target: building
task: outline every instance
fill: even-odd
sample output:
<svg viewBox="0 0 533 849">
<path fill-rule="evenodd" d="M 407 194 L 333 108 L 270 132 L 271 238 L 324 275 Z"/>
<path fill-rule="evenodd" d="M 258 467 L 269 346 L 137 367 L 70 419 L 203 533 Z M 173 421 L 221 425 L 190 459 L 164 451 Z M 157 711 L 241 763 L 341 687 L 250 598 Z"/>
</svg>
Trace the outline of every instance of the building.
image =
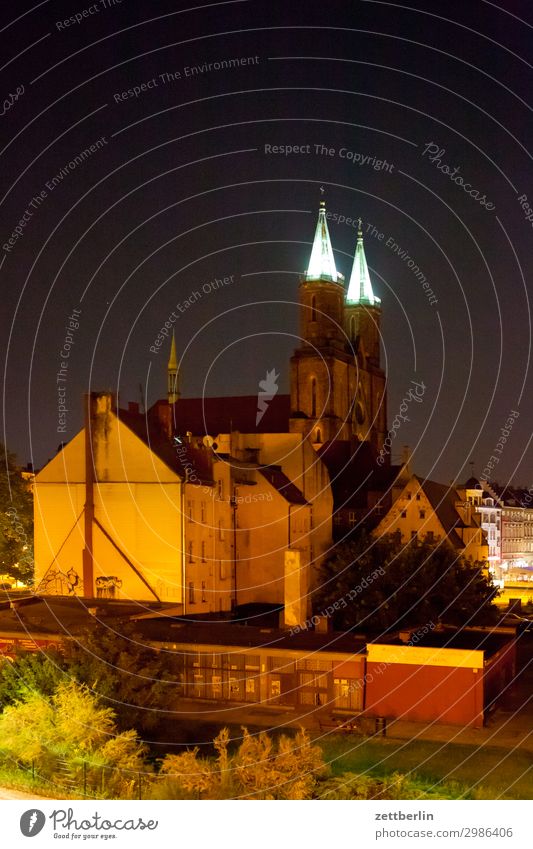
<svg viewBox="0 0 533 849">
<path fill-rule="evenodd" d="M 473 504 L 464 498 L 457 489 L 412 475 L 405 483 L 390 509 L 376 527 L 375 532 L 378 536 L 394 535 L 404 544 L 415 538 L 421 541 L 433 544 L 446 539 L 458 554 L 474 561 L 486 561 L 488 556 L 488 548 L 485 535 Z"/>
<path fill-rule="evenodd" d="M 173 614 L 172 607 L 149 603 L 141 615 L 135 605 L 103 598 L 95 608 L 88 608 L 73 597 L 43 600 L 31 598 L 0 606 L 0 654 L 13 659 L 19 651 L 61 650 L 67 640 L 79 638 L 95 616 L 119 633 L 125 620 L 133 621 L 146 646 L 172 655 L 177 681 L 169 690 L 168 711 L 175 710 L 177 721 L 188 711 L 197 717 L 222 708 L 227 721 L 231 721 L 231 707 L 240 711 L 235 721 L 242 722 L 242 708 L 251 710 L 249 722 L 272 723 L 280 709 L 306 721 L 327 722 L 327 716 L 368 718 L 373 729 L 375 720 L 404 720 L 481 727 L 516 674 L 516 633 L 510 628 L 466 628 L 461 630 L 431 625 L 370 643 L 350 633 L 323 634 L 297 629 L 287 630 L 257 619 L 222 623 L 187 620 Z"/>
<path fill-rule="evenodd" d="M 408 453 L 401 465 L 391 466 L 388 452 L 382 452 L 387 433 L 386 378 L 380 364 L 381 302 L 372 289 L 360 222 L 349 284 L 337 270 L 327 224 L 325 204 L 321 202 L 308 268 L 299 281 L 300 343 L 290 361 L 290 395 L 277 394 L 276 376 L 268 373 L 254 396 L 214 398 L 182 398 L 176 346 L 173 337 L 167 371 L 167 396 L 142 413 L 135 403 L 121 410 L 110 393 L 91 393 L 86 399 L 85 427 L 34 477 L 36 590 L 41 593 L 173 603 L 180 614 L 224 613 L 246 604 L 270 604 L 284 611 L 286 626 L 306 621 L 318 570 L 335 541 L 343 539 L 363 524 L 377 532 L 437 541 L 446 536 L 458 552 L 479 561 L 488 553 L 479 517 L 471 502 L 456 490 L 412 476 Z"/>
<path fill-rule="evenodd" d="M 121 411 L 110 393 L 92 393 L 86 400 L 86 425 L 35 478 L 35 545 L 36 581 L 39 592 L 175 602 L 185 612 L 225 611 L 240 604 L 259 602 L 284 605 L 289 624 L 306 620 L 315 573 L 332 544 L 333 495 L 328 467 L 316 450 L 338 445 L 353 458 L 361 447 L 380 450 L 386 430 L 385 377 L 379 366 L 380 300 L 373 295 L 360 228 L 348 288 L 336 268 L 326 220 L 325 205 L 321 202 L 309 265 L 299 284 L 301 343 L 291 361 L 291 395 L 277 395 L 264 380 L 257 396 L 235 398 L 181 399 L 174 338 L 169 358 L 167 398 L 156 402 L 144 416 L 134 404 Z"/>
</svg>

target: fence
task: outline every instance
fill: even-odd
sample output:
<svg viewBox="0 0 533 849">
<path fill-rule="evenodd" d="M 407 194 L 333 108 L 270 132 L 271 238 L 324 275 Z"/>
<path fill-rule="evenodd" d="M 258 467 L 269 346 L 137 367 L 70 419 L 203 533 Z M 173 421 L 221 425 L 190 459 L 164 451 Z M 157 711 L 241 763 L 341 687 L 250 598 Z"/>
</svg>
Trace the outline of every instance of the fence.
<svg viewBox="0 0 533 849">
<path fill-rule="evenodd" d="M 29 765 L 13 759 L 9 753 L 0 750 L 0 761 L 2 766 L 19 771 L 48 794 L 59 796 L 63 793 L 68 796 L 79 796 L 83 798 L 106 799 L 126 798 L 142 800 L 159 779 L 158 774 L 114 767 L 106 764 L 99 764 L 83 759 L 70 760 L 55 756 L 45 756 L 40 761 L 32 760 Z"/>
</svg>

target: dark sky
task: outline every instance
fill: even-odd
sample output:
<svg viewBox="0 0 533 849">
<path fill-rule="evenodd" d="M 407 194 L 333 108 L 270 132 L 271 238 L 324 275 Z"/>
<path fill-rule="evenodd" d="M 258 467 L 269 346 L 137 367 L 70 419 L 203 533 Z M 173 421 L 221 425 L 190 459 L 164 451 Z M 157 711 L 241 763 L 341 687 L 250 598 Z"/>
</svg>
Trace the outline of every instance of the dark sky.
<svg viewBox="0 0 533 849">
<path fill-rule="evenodd" d="M 313 2 L 245 0 L 217 3 L 117 0 L 2 4 L 1 244 L 4 440 L 23 462 L 41 464 L 81 427 L 81 397 L 86 388 L 118 390 L 121 403 L 138 399 L 140 383 L 150 404 L 165 393 L 167 345 L 156 354 L 149 350 L 170 313 L 196 290 L 202 295 L 175 322 L 184 396 L 253 394 L 268 368 L 281 372 L 281 390 L 288 391 L 288 359 L 297 342 L 297 281 L 307 264 L 322 185 L 330 214 L 364 219 L 366 252 L 376 290 L 383 302 L 383 347 L 391 422 L 413 380 L 424 383 L 426 392 L 398 433 L 398 445 L 411 444 L 416 471 L 442 481 L 467 477 L 472 459 L 479 476 L 492 455 L 498 456 L 497 479 L 533 485 L 529 445 L 533 408 L 530 373 L 532 253 L 531 249 L 533 190 L 531 159 L 532 18 L 530 3 L 506 1 Z M 81 310 L 66 370 L 66 434 L 58 434 L 58 374 L 68 319 L 74 309 Z M 352 226 L 331 221 L 330 228 L 338 269 L 349 274 L 357 234 Z M 502 453 L 493 454 L 511 411 L 516 414 Z M 297 154 L 266 153 L 265 145 L 303 146 Z M 412 264 L 424 274 L 438 302 L 431 304 Z M 100 139 L 99 145 L 77 165 L 75 157 Z M 237 59 L 246 60 L 237 67 L 208 67 Z M 474 197 L 452 179 L 462 177 Z M 228 286 L 210 283 L 230 277 Z"/>
</svg>

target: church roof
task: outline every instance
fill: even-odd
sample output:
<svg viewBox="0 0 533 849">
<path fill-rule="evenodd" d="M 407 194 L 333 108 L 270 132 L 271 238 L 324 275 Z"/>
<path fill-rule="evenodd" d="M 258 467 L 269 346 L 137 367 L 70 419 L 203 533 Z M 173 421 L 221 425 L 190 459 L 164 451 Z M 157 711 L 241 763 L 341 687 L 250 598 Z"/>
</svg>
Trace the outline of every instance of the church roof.
<svg viewBox="0 0 533 849">
<path fill-rule="evenodd" d="M 309 280 L 316 280 L 323 279 L 329 281 L 337 282 L 339 276 L 336 267 L 326 217 L 325 201 L 321 201 L 313 245 L 308 268 L 305 277 Z"/>
<path fill-rule="evenodd" d="M 374 295 L 365 254 L 361 224 L 361 219 L 359 219 L 359 225 L 355 255 L 346 297 L 347 304 L 360 304 L 373 306 L 381 303 L 380 299 Z"/>
<path fill-rule="evenodd" d="M 376 451 L 369 442 L 361 442 L 354 447 L 349 441 L 336 440 L 324 444 L 318 453 L 328 470 L 334 498 L 334 509 L 368 509 L 368 492 L 388 494 L 402 467 L 394 465 L 376 465 Z"/>
<path fill-rule="evenodd" d="M 290 395 L 278 394 L 271 400 L 258 426 L 256 422 L 258 403 L 257 395 L 247 396 L 180 398 L 173 406 L 172 412 L 175 420 L 175 429 L 177 433 L 185 434 L 189 431 L 196 435 L 207 434 L 212 436 L 237 430 L 243 433 L 285 433 L 289 431 Z M 167 405 L 166 399 L 156 403 L 149 414 L 153 411 L 157 414 L 157 405 Z"/>
</svg>

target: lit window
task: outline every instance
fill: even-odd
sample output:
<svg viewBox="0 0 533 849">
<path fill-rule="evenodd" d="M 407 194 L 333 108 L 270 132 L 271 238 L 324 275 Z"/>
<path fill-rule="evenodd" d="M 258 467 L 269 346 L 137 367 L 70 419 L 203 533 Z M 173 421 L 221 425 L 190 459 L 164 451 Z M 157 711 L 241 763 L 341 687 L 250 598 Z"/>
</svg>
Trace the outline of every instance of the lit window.
<svg viewBox="0 0 533 849">
<path fill-rule="evenodd" d="M 351 524 L 355 524 L 356 520 L 356 515 L 355 511 L 349 511 L 348 517 L 350 525 Z"/>
</svg>

